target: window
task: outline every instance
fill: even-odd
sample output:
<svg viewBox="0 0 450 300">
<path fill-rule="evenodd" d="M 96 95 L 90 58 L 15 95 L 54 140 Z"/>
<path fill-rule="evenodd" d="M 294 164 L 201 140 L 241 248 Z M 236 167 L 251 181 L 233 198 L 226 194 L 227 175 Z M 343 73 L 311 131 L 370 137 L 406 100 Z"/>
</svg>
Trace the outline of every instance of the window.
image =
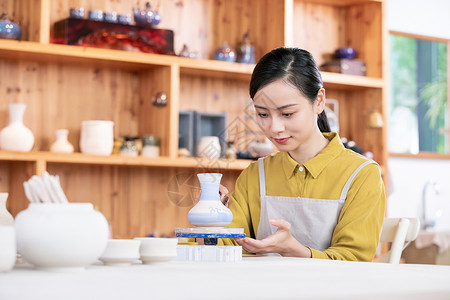
<svg viewBox="0 0 450 300">
<path fill-rule="evenodd" d="M 410 37 L 397 34 L 390 34 L 390 101 L 388 143 L 388 151 L 399 153 L 417 153 L 421 151 L 428 151 L 442 153 L 449 153 L 449 115 L 447 78 L 448 74 L 447 65 L 448 58 L 447 41 L 426 40 L 421 38 Z"/>
</svg>

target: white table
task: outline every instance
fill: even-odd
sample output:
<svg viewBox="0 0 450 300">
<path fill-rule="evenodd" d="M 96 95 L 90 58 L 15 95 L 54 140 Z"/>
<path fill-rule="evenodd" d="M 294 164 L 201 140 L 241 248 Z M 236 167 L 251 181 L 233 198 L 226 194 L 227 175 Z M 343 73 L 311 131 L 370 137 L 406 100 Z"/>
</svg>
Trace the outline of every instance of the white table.
<svg viewBox="0 0 450 300">
<path fill-rule="evenodd" d="M 333 261 L 314 259 L 288 258 L 268 256 L 264 257 L 245 257 L 241 263 L 216 263 L 173 261 L 158 265 L 146 265 L 136 264 L 126 267 L 115 267 L 99 265 L 91 265 L 85 271 L 73 272 L 62 272 L 40 271 L 26 265 L 16 266 L 10 273 L 0 274 L 0 300 L 8 300 L 95 299 L 119 300 L 139 299 L 317 299 L 450 299 L 450 266 L 422 265 L 394 265 L 379 263 L 366 263 Z"/>
</svg>

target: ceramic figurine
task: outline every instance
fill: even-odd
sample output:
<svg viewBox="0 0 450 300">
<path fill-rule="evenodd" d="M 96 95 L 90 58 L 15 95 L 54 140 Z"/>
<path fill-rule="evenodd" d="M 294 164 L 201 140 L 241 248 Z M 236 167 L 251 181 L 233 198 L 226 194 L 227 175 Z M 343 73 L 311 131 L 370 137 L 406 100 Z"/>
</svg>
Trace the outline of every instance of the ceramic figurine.
<svg viewBox="0 0 450 300">
<path fill-rule="evenodd" d="M 215 52 L 214 55 L 214 59 L 217 60 L 229 62 L 235 62 L 236 60 L 236 53 L 234 49 L 230 47 L 226 41 L 225 43 L 218 48 Z"/>
<path fill-rule="evenodd" d="M 27 152 L 31 150 L 34 144 L 34 136 L 30 129 L 27 128 L 23 123 L 23 116 L 26 108 L 26 104 L 22 103 L 10 103 L 9 106 L 9 115 L 10 121 L 8 126 L 3 129 L 0 133 L 0 149 L 8 151 L 12 151 Z"/>
<path fill-rule="evenodd" d="M 55 142 L 51 145 L 50 150 L 51 152 L 66 153 L 71 153 L 75 150 L 74 149 L 73 145 L 68 141 L 68 135 L 69 131 L 66 129 L 58 129 L 60 130 L 56 130 L 56 134 L 57 138 Z"/>
<path fill-rule="evenodd" d="M 7 39 L 9 39 L 20 40 L 22 33 L 21 27 L 17 24 L 11 21 L 8 17 L 6 13 L 3 13 L 0 18 L 0 38 Z"/>
<path fill-rule="evenodd" d="M 195 226 L 206 227 L 224 227 L 231 223 L 233 216 L 231 212 L 221 201 L 219 193 L 220 179 L 221 181 L 222 174 L 216 173 L 202 173 L 197 175 L 200 182 L 201 192 L 200 201 L 188 212 L 188 219 L 191 224 Z"/>
<path fill-rule="evenodd" d="M 247 34 L 246 32 L 243 37 L 243 40 L 238 44 L 237 51 L 237 62 L 241 63 L 254 64 L 255 64 L 255 51 L 254 47 L 251 43 L 248 32 Z"/>
</svg>

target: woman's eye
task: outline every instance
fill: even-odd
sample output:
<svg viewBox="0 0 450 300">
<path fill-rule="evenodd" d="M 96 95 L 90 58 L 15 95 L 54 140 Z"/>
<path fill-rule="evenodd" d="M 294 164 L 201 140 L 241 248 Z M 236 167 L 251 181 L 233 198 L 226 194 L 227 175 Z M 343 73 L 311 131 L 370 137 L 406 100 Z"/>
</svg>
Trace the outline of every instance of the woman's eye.
<svg viewBox="0 0 450 300">
<path fill-rule="evenodd" d="M 282 113 L 283 117 L 290 117 L 295 113 L 283 113 L 283 115 Z"/>
<path fill-rule="evenodd" d="M 262 118 L 265 118 L 269 115 L 266 113 L 258 113 L 258 116 Z"/>
</svg>

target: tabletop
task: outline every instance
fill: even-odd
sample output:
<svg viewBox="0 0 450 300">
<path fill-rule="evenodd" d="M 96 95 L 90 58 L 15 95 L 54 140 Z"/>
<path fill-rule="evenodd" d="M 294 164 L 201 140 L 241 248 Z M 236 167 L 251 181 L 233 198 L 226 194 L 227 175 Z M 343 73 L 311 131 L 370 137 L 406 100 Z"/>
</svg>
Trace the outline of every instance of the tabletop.
<svg viewBox="0 0 450 300">
<path fill-rule="evenodd" d="M 86 270 L 69 272 L 36 270 L 29 265 L 17 265 L 10 273 L 0 274 L 0 300 L 31 299 L 35 300 L 64 299 L 109 299 L 231 299 L 371 299 L 450 299 L 450 266 L 372 263 L 335 261 L 314 259 L 262 256 L 260 257 L 244 257 L 242 261 L 233 263 L 173 261 L 164 264 L 146 265 L 136 263 L 130 266 L 122 267 L 105 266 L 99 263 L 89 266 Z"/>
</svg>

